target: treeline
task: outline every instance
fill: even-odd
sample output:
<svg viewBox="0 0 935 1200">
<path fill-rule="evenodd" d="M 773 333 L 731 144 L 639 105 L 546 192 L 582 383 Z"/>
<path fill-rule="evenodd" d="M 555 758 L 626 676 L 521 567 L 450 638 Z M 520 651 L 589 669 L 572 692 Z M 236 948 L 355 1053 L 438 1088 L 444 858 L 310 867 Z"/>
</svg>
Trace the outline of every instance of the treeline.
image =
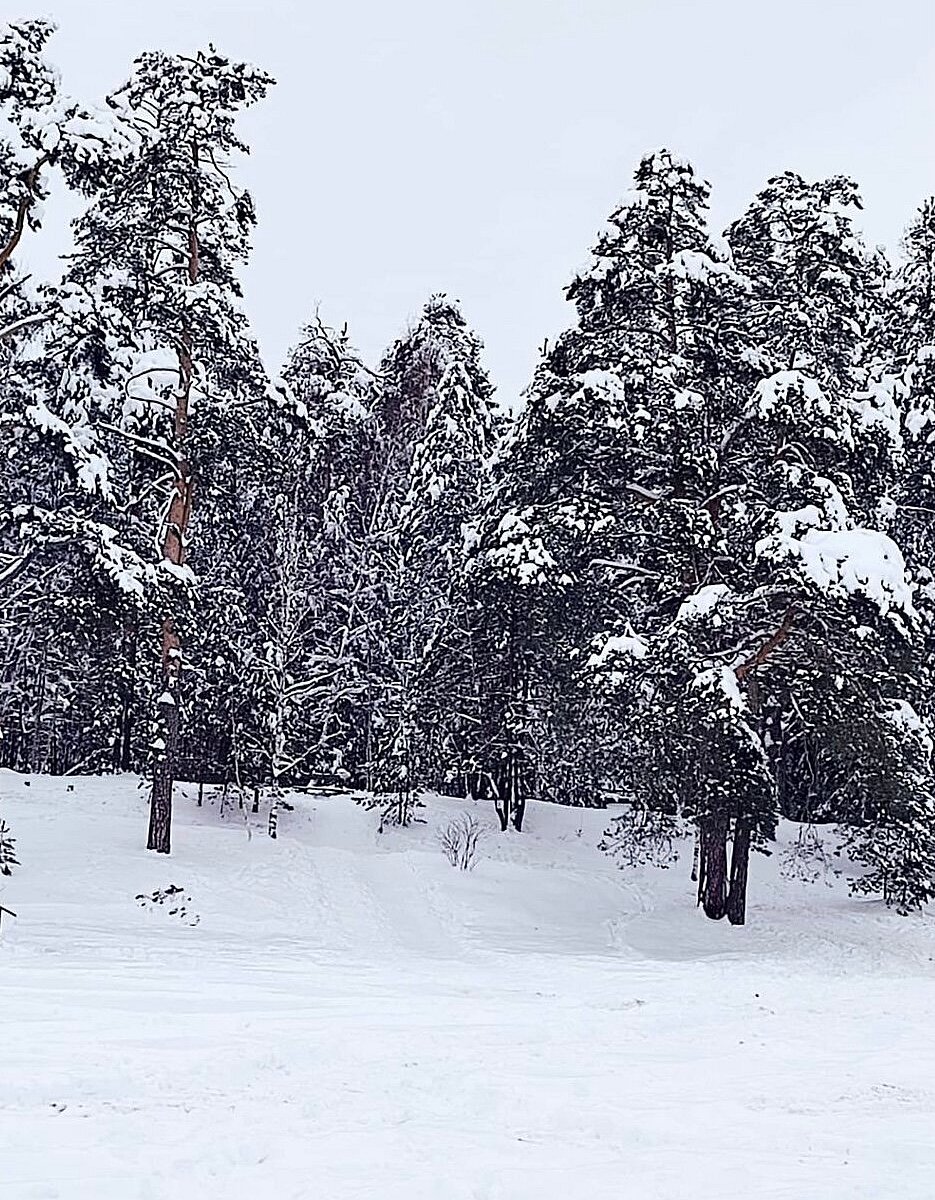
<svg viewBox="0 0 935 1200">
<path fill-rule="evenodd" d="M 919 209 L 898 265 L 864 246 L 853 222 L 859 194 L 847 178 L 810 182 L 791 172 L 772 178 L 721 239 L 708 231 L 708 183 L 665 150 L 646 157 L 595 244 L 591 266 L 567 288 L 576 320 L 543 354 L 518 417 L 505 415 L 457 304 L 438 295 L 374 368 L 362 362 L 347 334 L 312 320 L 277 379 L 266 373 L 240 302 L 238 272 L 248 255 L 254 205 L 237 182 L 237 113 L 266 94 L 271 79 L 212 50 L 189 57 L 148 52 L 99 111 L 65 98 L 44 56 L 50 25 L 27 21 L 0 32 L 0 109 L 9 129 L 0 146 L 0 763 L 21 771 L 133 771 L 153 778 L 149 847 L 168 852 L 174 778 L 270 790 L 272 833 L 283 792 L 307 781 L 365 791 L 386 820 L 408 824 L 427 788 L 472 795 L 495 803 L 503 829 L 521 829 L 528 798 L 594 806 L 621 800 L 603 846 L 622 860 L 667 862 L 692 839 L 699 900 L 708 916 L 743 922 L 750 851 L 768 851 L 779 819 L 838 824 L 847 854 L 860 865 L 853 886 L 908 911 L 935 891 L 935 807 L 931 761 L 935 374 L 935 204 Z M 17 266 L 21 244 L 36 231 L 54 172 L 85 199 L 61 281 L 30 280 Z"/>
</svg>

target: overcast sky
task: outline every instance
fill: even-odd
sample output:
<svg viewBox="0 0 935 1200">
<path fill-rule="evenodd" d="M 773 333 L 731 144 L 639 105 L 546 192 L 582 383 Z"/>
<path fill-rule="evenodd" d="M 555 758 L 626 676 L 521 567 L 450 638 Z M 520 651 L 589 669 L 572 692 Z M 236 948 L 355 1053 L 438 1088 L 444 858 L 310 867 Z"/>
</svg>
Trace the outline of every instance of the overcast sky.
<svg viewBox="0 0 935 1200">
<path fill-rule="evenodd" d="M 270 361 L 275 366 L 317 304 L 333 325 L 348 320 L 353 339 L 372 361 L 436 290 L 456 296 L 488 347 L 487 362 L 507 404 L 527 382 L 541 341 L 567 325 L 571 316 L 561 293 L 644 150 L 665 144 L 690 160 L 714 185 L 713 216 L 719 230 L 772 174 L 790 167 L 809 177 L 844 171 L 858 180 L 865 198 L 864 228 L 869 241 L 894 247 L 915 206 L 935 189 L 935 14 L 931 0 L 382 0 L 52 0 L 13 0 L 3 6 L 11 16 L 50 15 L 60 27 L 48 55 L 62 70 L 66 90 L 90 101 L 119 83 L 141 49 L 191 50 L 211 40 L 225 53 L 255 61 L 279 80 L 269 99 L 243 121 L 254 152 L 243 177 L 255 196 L 260 222 L 246 285 L 248 306 Z"/>
</svg>

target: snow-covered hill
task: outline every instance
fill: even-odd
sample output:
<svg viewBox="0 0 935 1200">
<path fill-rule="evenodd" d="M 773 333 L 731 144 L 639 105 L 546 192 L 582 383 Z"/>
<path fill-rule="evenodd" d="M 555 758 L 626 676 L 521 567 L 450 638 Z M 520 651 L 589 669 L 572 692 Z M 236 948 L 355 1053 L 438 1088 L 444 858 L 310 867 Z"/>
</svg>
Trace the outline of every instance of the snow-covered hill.
<svg viewBox="0 0 935 1200">
<path fill-rule="evenodd" d="M 346 798 L 295 797 L 275 843 L 264 834 L 265 820 L 179 798 L 170 860 L 144 852 L 146 798 L 129 779 L 25 779 L 0 774 L 0 807 L 16 833 L 21 869 L 0 884 L 0 902 L 18 913 L 0 928 L 0 1189 L 3 1200 L 357 1200 L 729 1200 L 750 1195 L 788 1200 L 928 1200 L 935 1194 L 935 922 L 928 915 L 904 920 L 834 888 L 780 880 L 774 858 L 754 861 L 748 927 L 709 923 L 694 909 L 687 862 L 670 872 L 619 872 L 596 848 L 608 814 L 537 805 L 522 835 L 498 833 L 491 811 L 463 801 L 432 800 L 417 828 L 377 833 L 375 817 Z M 488 828 L 474 872 L 454 871 L 440 851 L 436 828 L 466 807 Z M 183 889 L 161 904 L 151 898 L 172 885 Z"/>
</svg>

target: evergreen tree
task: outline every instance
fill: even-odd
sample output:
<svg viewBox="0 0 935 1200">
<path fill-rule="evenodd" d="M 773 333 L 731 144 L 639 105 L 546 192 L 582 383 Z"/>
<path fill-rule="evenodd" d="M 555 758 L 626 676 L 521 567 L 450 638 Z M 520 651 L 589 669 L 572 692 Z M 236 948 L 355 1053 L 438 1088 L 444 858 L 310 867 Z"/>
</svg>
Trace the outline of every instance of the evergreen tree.
<svg viewBox="0 0 935 1200">
<path fill-rule="evenodd" d="M 415 327 L 395 344 L 384 360 L 376 409 L 379 484 L 375 496 L 375 527 L 382 546 L 379 645 L 371 649 L 370 666 L 374 684 L 371 719 L 373 783 L 384 799 L 384 818 L 406 825 L 411 820 L 419 788 L 443 785 L 463 773 L 465 737 L 473 691 L 471 645 L 466 621 L 462 566 L 463 527 L 478 510 L 498 421 L 492 387 L 481 362 L 482 347 L 455 304 L 440 294 L 429 301 Z"/>
<path fill-rule="evenodd" d="M 539 757 L 540 792 L 594 803 L 621 772 L 610 751 L 621 739 L 620 713 L 629 703 L 590 695 L 588 661 L 619 683 L 619 671 L 611 662 L 613 648 L 632 643 L 627 630 L 639 629 L 642 638 L 665 630 L 687 592 L 717 577 L 718 546 L 713 516 L 721 488 L 716 449 L 726 415 L 736 400 L 729 375 L 721 376 L 715 364 L 737 355 L 736 295 L 745 288 L 722 250 L 712 245 L 705 228 L 708 187 L 688 166 L 664 151 L 645 157 L 635 174 L 635 188 L 612 215 L 595 248 L 593 265 L 568 288 L 579 318 L 540 363 L 516 436 L 500 456 L 497 495 L 481 530 L 475 571 L 484 589 L 497 588 L 501 655 L 499 760 L 509 779 L 512 759 Z M 551 751 L 559 745 L 602 747 L 602 752 L 564 762 Z"/>
<path fill-rule="evenodd" d="M 855 185 L 841 177 L 811 184 L 790 173 L 773 179 L 728 233 L 737 261 L 754 284 L 749 320 L 758 342 L 750 404 L 727 450 L 731 471 L 743 483 L 727 504 L 732 540 L 744 547 L 756 588 L 749 598 L 759 644 L 749 674 L 784 813 L 797 819 L 834 818 L 863 825 L 875 798 L 890 794 L 893 815 L 906 805 L 927 808 L 926 789 L 917 790 L 919 759 L 910 741 L 901 738 L 890 714 L 916 701 L 917 613 L 901 550 L 886 532 L 897 446 L 892 423 L 863 389 L 869 339 L 878 316 L 883 280 L 880 261 L 863 250 L 850 215 L 858 203 Z"/>
<path fill-rule="evenodd" d="M 17 268 L 17 252 L 26 234 L 39 227 L 51 171 L 59 171 L 70 186 L 91 194 L 114 165 L 135 149 L 136 141 L 112 110 L 102 114 L 82 107 L 60 94 L 56 72 L 43 60 L 44 49 L 54 27 L 40 20 L 11 25 L 0 32 L 0 106 L 6 131 L 0 145 L 0 427 L 5 448 L 0 473 L 0 612 L 4 682 L 0 711 L 4 763 L 61 771 L 81 760 L 94 767 L 107 766 L 106 756 L 97 755 L 95 720 L 88 716 L 87 666 L 107 641 L 98 609 L 106 607 L 114 582 L 132 578 L 134 564 L 127 562 L 94 498 L 100 491 L 102 461 L 92 431 L 76 407 L 66 379 L 60 381 L 61 414 L 55 415 L 47 402 L 57 382 L 48 346 L 71 322 L 73 297 L 68 290 L 38 285 Z"/>
<path fill-rule="evenodd" d="M 379 560 L 379 547 L 373 524 L 373 374 L 365 369 L 345 330 L 337 333 L 317 319 L 304 330 L 284 373 L 298 408 L 288 423 L 279 468 L 279 509 L 271 525 L 283 547 L 294 546 L 293 556 L 277 551 L 278 562 L 296 562 L 271 591 L 271 597 L 284 597 L 300 578 L 304 601 L 298 621 L 276 619 L 282 633 L 295 626 L 297 663 L 291 672 L 297 709 L 296 744 L 303 770 L 327 784 L 357 782 L 366 755 L 364 707 L 371 629 L 376 601 L 375 565 Z"/>
<path fill-rule="evenodd" d="M 356 734 L 354 702 L 363 689 L 359 649 L 370 600 L 355 571 L 366 554 L 361 520 L 366 489 L 361 472 L 366 431 L 369 378 L 343 332 L 339 335 L 316 320 L 290 355 L 283 383 L 252 458 L 243 522 L 255 530 L 251 539 L 211 537 L 219 552 L 201 588 L 217 618 L 203 624 L 210 644 L 204 648 L 203 714 L 221 734 L 221 756 L 227 759 L 226 775 L 241 786 L 271 787 L 269 833 L 276 837 L 279 805 L 287 785 L 312 778 L 320 783 L 347 782 Z"/>
<path fill-rule="evenodd" d="M 935 806 L 932 799 L 933 657 L 935 644 L 935 495 L 932 466 L 935 441 L 935 352 L 935 204 L 930 198 L 920 208 L 905 235 L 902 261 L 885 293 L 880 319 L 873 330 L 863 411 L 890 432 L 890 487 L 880 491 L 879 516 L 905 555 L 917 617 L 914 644 L 902 678 L 896 678 L 887 690 L 873 758 L 882 765 L 858 803 L 852 805 L 850 822 L 842 831 L 851 856 L 872 869 L 854 882 L 855 891 L 880 893 L 904 912 L 930 899 L 935 881 Z M 891 658 L 877 668 L 883 677 L 892 670 Z"/>
<path fill-rule="evenodd" d="M 923 817 L 930 789 L 921 786 L 919 754 L 901 742 L 891 712 L 914 711 L 913 638 L 917 616 L 900 549 L 884 530 L 894 450 L 892 422 L 863 387 L 867 341 L 877 316 L 881 282 L 880 263 L 862 249 L 849 217 L 857 195 L 850 181 L 837 179 L 810 184 L 791 174 L 773 179 L 728 233 L 735 263 L 750 287 L 733 320 L 745 333 L 737 354 L 712 359 L 726 395 L 735 397 L 713 442 L 717 462 L 715 502 L 706 504 L 716 536 L 716 554 L 694 595 L 684 596 L 674 623 L 623 672 L 648 752 L 639 751 L 631 781 L 642 784 L 642 806 L 658 809 L 657 780 L 668 778 L 680 799 L 666 811 L 693 817 L 700 834 L 699 894 L 708 916 L 744 920 L 748 850 L 771 839 L 779 811 L 800 821 L 836 818 L 861 828 L 887 811 L 904 824 L 910 810 Z M 690 733 L 692 705 L 670 699 L 685 696 L 686 685 L 693 699 L 716 696 L 721 734 Z M 672 691 L 659 681 L 674 660 L 695 665 Z M 699 809 L 698 770 L 709 774 L 705 789 L 721 798 Z M 729 724 L 728 753 L 707 770 Z M 676 729 L 684 752 L 675 754 L 664 729 Z M 647 664 L 657 677 L 646 683 Z"/>
<path fill-rule="evenodd" d="M 77 249 L 65 284 L 80 296 L 84 334 L 80 398 L 95 429 L 110 437 L 106 462 L 110 491 L 119 497 L 123 537 L 140 559 L 156 567 L 149 600 L 161 613 L 161 642 L 149 848 L 169 852 L 171 799 L 179 749 L 182 660 L 180 612 L 194 577 L 187 562 L 190 542 L 199 525 L 192 520 L 196 477 L 200 506 L 205 513 L 232 482 L 224 456 L 268 389 L 238 301 L 237 265 L 245 259 L 254 218 L 251 197 L 233 187 L 229 173 L 233 156 L 247 150 L 234 131 L 236 112 L 263 96 L 271 80 L 263 73 L 209 51 L 190 57 L 151 53 L 139 57 L 131 80 L 109 99 L 138 137 L 141 148 L 112 172 L 75 228 Z"/>
</svg>

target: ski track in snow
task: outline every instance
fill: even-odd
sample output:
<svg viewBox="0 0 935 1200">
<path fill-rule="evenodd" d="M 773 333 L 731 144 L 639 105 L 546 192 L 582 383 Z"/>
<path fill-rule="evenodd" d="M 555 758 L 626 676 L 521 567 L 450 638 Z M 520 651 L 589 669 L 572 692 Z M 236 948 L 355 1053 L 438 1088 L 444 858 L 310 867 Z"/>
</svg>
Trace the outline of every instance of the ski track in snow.
<svg viewBox="0 0 935 1200">
<path fill-rule="evenodd" d="M 376 817 L 345 798 L 297 796 L 275 842 L 265 836 L 265 816 L 196 808 L 193 788 L 177 798 L 173 854 L 169 860 L 143 851 L 146 799 L 130 779 L 32 780 L 1 773 L 0 804 L 13 829 L 23 866 L 0 884 L 0 901 L 20 914 L 0 929 L 0 1196 L 5 1200 L 348 1200 L 360 1197 L 398 1200 L 728 1200 L 749 1194 L 785 1200 L 930 1200 L 935 1193 L 935 924 L 929 915 L 901 919 L 835 888 L 781 881 L 773 858 L 753 862 L 749 923 L 743 930 L 708 922 L 693 908 L 687 861 L 666 872 L 621 872 L 595 849 L 609 814 L 533 805 L 523 834 L 499 834 L 491 811 L 466 801 L 430 800 L 423 825 L 378 834 Z M 453 871 L 436 843 L 437 824 L 469 806 L 487 829 L 473 873 Z M 134 897 L 175 883 L 191 898 L 186 919 Z"/>
</svg>

